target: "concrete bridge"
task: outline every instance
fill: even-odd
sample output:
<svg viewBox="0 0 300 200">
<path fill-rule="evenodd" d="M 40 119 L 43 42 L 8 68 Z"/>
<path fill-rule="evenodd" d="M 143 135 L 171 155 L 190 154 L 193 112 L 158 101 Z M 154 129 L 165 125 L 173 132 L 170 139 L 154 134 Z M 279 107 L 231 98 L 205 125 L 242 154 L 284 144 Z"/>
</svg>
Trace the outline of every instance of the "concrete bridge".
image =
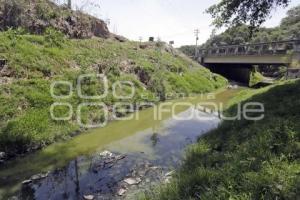
<svg viewBox="0 0 300 200">
<path fill-rule="evenodd" d="M 239 45 L 235 45 L 221 46 L 205 49 L 197 49 L 195 58 L 198 62 L 207 67 L 211 69 L 213 72 L 221 74 L 228 78 L 244 82 L 248 82 L 250 78 L 250 73 L 254 66 L 268 65 L 277 66 L 291 66 L 292 63 L 300 61 L 300 40 L 289 40 L 287 41 L 272 42 L 266 43 L 262 43 Z"/>
</svg>

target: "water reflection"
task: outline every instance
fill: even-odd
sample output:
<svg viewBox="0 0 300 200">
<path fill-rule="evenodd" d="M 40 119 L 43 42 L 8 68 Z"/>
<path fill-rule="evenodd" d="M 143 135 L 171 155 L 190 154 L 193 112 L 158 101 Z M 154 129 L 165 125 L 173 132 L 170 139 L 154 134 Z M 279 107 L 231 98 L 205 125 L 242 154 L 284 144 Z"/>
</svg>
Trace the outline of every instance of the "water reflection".
<svg viewBox="0 0 300 200">
<path fill-rule="evenodd" d="M 154 148 L 156 146 L 159 141 L 158 133 L 153 133 L 151 137 L 152 145 Z"/>
<path fill-rule="evenodd" d="M 165 173 L 179 166 L 183 156 L 184 149 L 187 145 L 196 141 L 198 136 L 216 127 L 219 122 L 218 117 L 203 114 L 203 119 L 196 119 L 185 121 L 178 121 L 170 119 L 165 121 L 162 126 L 153 133 L 153 129 L 142 131 L 135 135 L 110 144 L 106 147 L 111 151 L 124 155 L 125 152 L 118 150 L 118 146 L 134 145 L 132 142 L 128 144 L 128 140 L 135 141 L 146 148 L 152 150 L 143 152 L 137 151 L 126 152 L 126 157 L 114 162 L 104 161 L 99 158 L 99 152 L 91 156 L 85 156 L 79 157 L 70 162 L 68 166 L 53 172 L 46 178 L 28 186 L 26 193 L 22 192 L 22 196 L 30 199 L 33 195 L 36 200 L 51 199 L 82 199 L 83 195 L 92 194 L 99 199 L 116 199 L 120 198 L 117 193 L 120 188 L 126 188 L 126 193 L 125 197 L 130 198 L 139 191 L 147 189 L 153 185 L 163 181 Z M 141 183 L 137 185 L 132 186 L 124 184 L 124 179 L 129 177 L 137 178 L 141 178 Z M 190 109 L 180 114 L 181 117 L 188 116 L 190 112 L 200 112 L 193 109 Z"/>
<path fill-rule="evenodd" d="M 143 176 L 144 180 L 137 186 L 142 188 L 151 184 L 156 181 L 161 181 L 159 175 L 179 165 L 183 156 L 184 149 L 187 145 L 196 141 L 198 136 L 217 126 L 219 120 L 211 116 L 205 116 L 201 119 L 193 119 L 186 121 L 178 121 L 170 119 L 170 115 L 166 114 L 162 119 L 166 121 L 153 121 L 153 110 L 151 108 L 140 112 L 140 119 L 137 121 L 127 121 L 113 122 L 106 127 L 101 129 L 92 130 L 87 134 L 82 134 L 67 142 L 54 144 L 37 153 L 17 160 L 0 169 L 0 195 L 10 196 L 20 190 L 20 183 L 34 174 L 43 172 L 52 171 L 48 177 L 33 184 L 28 187 L 23 187 L 22 192 L 18 194 L 25 199 L 81 199 L 83 195 L 90 193 L 101 195 L 102 199 L 106 198 L 110 199 L 112 194 L 115 194 L 120 186 L 117 184 L 127 176 L 131 176 L 135 169 L 144 171 L 145 166 L 158 166 L 161 171 L 150 171 L 151 177 Z M 97 160 L 97 156 L 104 148 L 116 153 L 126 154 L 126 158 L 119 161 L 112 167 L 98 170 L 93 167 Z M 220 101 L 225 102 L 232 97 L 237 91 L 232 90 L 219 93 L 215 101 Z M 180 113 L 181 118 L 189 117 L 190 112 L 199 112 L 192 109 L 182 112 L 187 108 L 181 108 L 175 112 Z M 195 98 L 186 101 L 196 102 L 200 101 Z M 95 156 L 90 156 L 93 152 Z"/>
</svg>

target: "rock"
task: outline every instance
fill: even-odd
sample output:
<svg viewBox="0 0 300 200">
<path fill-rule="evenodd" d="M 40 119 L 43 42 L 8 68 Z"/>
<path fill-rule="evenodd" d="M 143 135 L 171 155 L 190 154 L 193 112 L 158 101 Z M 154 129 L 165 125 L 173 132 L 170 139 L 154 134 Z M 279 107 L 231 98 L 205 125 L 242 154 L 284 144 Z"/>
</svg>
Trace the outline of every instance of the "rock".
<svg viewBox="0 0 300 200">
<path fill-rule="evenodd" d="M 24 185 L 26 185 L 32 183 L 32 180 L 25 180 L 21 183 Z"/>
<path fill-rule="evenodd" d="M 68 24 L 72 26 L 77 24 L 78 22 L 77 18 L 73 16 L 68 16 L 66 19 L 66 20 L 68 23 Z"/>
<path fill-rule="evenodd" d="M 166 45 L 164 48 L 165 51 L 172 54 L 173 56 L 175 54 L 174 49 L 173 50 L 172 46 Z"/>
<path fill-rule="evenodd" d="M 126 155 L 119 155 L 114 158 L 118 161 L 123 159 L 126 158 Z"/>
<path fill-rule="evenodd" d="M 152 170 L 157 170 L 161 168 L 157 166 L 153 166 L 153 167 L 148 168 Z"/>
<path fill-rule="evenodd" d="M 139 170 L 137 174 L 141 177 L 144 177 L 146 174 L 148 170 L 149 169 L 143 169 Z"/>
<path fill-rule="evenodd" d="M 94 198 L 94 196 L 92 195 L 85 195 L 82 197 L 86 200 L 93 200 Z"/>
<path fill-rule="evenodd" d="M 108 38 L 110 34 L 107 26 L 104 21 L 94 18 L 94 20 L 92 22 L 92 26 L 91 30 L 94 36 L 106 38 Z"/>
<path fill-rule="evenodd" d="M 134 179 L 136 178 L 128 178 L 124 180 L 124 182 L 130 185 L 136 185 L 140 183 L 141 181 L 141 179 L 139 178 Z"/>
<path fill-rule="evenodd" d="M 146 44 L 141 44 L 139 45 L 140 49 L 144 49 L 148 48 L 148 45 Z"/>
<path fill-rule="evenodd" d="M 115 39 L 120 42 L 126 42 L 127 40 L 125 37 L 117 35 L 114 35 L 114 39 Z"/>
<path fill-rule="evenodd" d="M 8 65 L 5 65 L 0 71 L 0 77 L 9 77 L 13 76 L 13 72 L 14 73 L 12 69 L 10 69 Z"/>
<path fill-rule="evenodd" d="M 7 84 L 8 84 L 12 83 L 13 79 L 9 77 L 1 77 L 1 74 L 0 77 L 0 84 L 4 84 L 2 85 Z"/>
<path fill-rule="evenodd" d="M 120 62 L 120 69 L 121 71 L 126 73 L 130 73 L 134 71 L 133 66 L 134 65 L 132 61 L 128 60 L 124 60 Z"/>
<path fill-rule="evenodd" d="M 164 182 L 166 184 L 170 183 L 173 175 L 174 175 L 175 171 L 173 171 L 175 170 L 171 171 L 165 174 L 164 179 L 163 183 Z"/>
<path fill-rule="evenodd" d="M 6 64 L 7 62 L 8 61 L 4 59 L 0 59 L 0 72 Z"/>
<path fill-rule="evenodd" d="M 34 180 L 39 180 L 40 178 L 40 176 L 38 175 L 33 175 L 31 178 L 31 180 L 36 181 Z"/>
<path fill-rule="evenodd" d="M 48 175 L 48 173 L 44 174 L 39 174 L 33 175 L 30 179 L 33 181 L 39 180 L 47 177 Z"/>
<path fill-rule="evenodd" d="M 171 171 L 167 173 L 166 172 L 165 177 L 168 177 L 173 176 L 173 175 L 175 172 L 176 171 Z"/>
<path fill-rule="evenodd" d="M 171 177 L 166 177 L 168 178 L 164 179 L 164 183 L 167 184 L 169 184 L 171 181 Z"/>
<path fill-rule="evenodd" d="M 136 75 L 137 75 L 140 81 L 146 85 L 148 85 L 149 82 L 151 78 L 148 72 L 144 69 L 140 67 L 136 67 L 138 68 L 134 68 L 136 69 L 134 70 Z"/>
<path fill-rule="evenodd" d="M 122 188 L 120 188 L 117 193 L 119 196 L 123 196 L 127 191 L 126 189 Z"/>
<path fill-rule="evenodd" d="M 10 27 L 21 27 L 27 30 L 31 33 L 38 34 L 43 34 L 45 30 L 49 27 L 53 28 L 60 31 L 73 38 L 89 38 L 93 36 L 106 38 L 110 38 L 110 33 L 108 28 L 105 22 L 99 19 L 83 13 L 80 11 L 73 11 L 65 7 L 56 5 L 50 1 L 46 1 L 41 4 L 39 1 L 30 1 L 30 3 L 25 3 L 21 5 L 17 5 L 16 3 L 11 3 L 11 1 L 1 1 L 0 12 L 1 25 L 0 29 L 1 31 L 5 30 Z M 50 18 L 46 17 L 42 14 L 47 14 L 52 13 Z M 47 13 L 40 14 L 41 11 L 47 11 Z"/>
<path fill-rule="evenodd" d="M 0 152 L 0 160 L 5 158 L 6 157 L 6 153 L 4 152 Z"/>
<path fill-rule="evenodd" d="M 99 154 L 99 155 L 103 157 L 112 157 L 113 155 L 114 154 L 106 150 L 102 152 Z"/>
</svg>

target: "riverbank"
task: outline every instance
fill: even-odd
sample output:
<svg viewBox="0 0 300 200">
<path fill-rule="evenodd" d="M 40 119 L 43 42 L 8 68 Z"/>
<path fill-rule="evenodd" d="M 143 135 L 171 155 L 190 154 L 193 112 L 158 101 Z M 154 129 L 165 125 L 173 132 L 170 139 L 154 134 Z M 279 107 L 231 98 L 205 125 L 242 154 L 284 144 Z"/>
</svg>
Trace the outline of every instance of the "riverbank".
<svg viewBox="0 0 300 200">
<path fill-rule="evenodd" d="M 67 103 L 76 111 L 79 105 L 88 101 L 79 97 L 76 81 L 80 75 L 102 73 L 108 78 L 108 95 L 101 100 L 91 100 L 92 103 L 104 103 L 109 109 L 120 100 L 114 96 L 112 90 L 113 84 L 119 81 L 130 81 L 135 89 L 134 97 L 121 102 L 129 103 L 135 106 L 141 103 L 156 103 L 166 99 L 167 94 L 177 94 L 204 93 L 212 91 L 225 86 L 227 82 L 223 77 L 214 74 L 162 42 L 142 43 L 99 38 L 85 39 L 68 39 L 54 30 L 49 31 L 42 35 L 31 35 L 21 30 L 10 30 L 0 33 L 1 48 L 0 53 L 0 58 L 6 60 L 7 65 L 0 67 L 0 127 L 0 152 L 5 152 L 6 159 L 25 154 L 45 147 L 52 143 L 67 140 L 75 133 L 81 131 L 77 118 L 74 113 L 68 121 L 54 121 L 50 114 L 50 110 L 52 103 Z M 83 124 L 96 123 L 102 123 L 104 114 L 93 107 L 82 109 L 81 120 Z M 83 95 L 100 95 L 98 91 L 103 91 L 101 81 L 89 80 L 87 85 L 82 88 Z M 68 107 L 62 106 L 53 111 L 57 118 L 68 117 Z M 124 85 L 122 90 L 117 90 L 118 95 L 128 95 L 132 92 L 130 85 Z M 71 85 L 65 84 L 56 87 L 53 95 L 50 90 L 51 86 L 55 81 L 68 81 Z M 68 94 L 73 94 L 67 99 L 57 99 L 53 96 L 68 96 Z M 120 110 L 118 116 L 125 115 Z M 59 45 L 52 41 L 60 41 Z M 113 119 L 110 112 L 109 119 Z M 68 91 L 70 86 L 72 90 Z"/>
<path fill-rule="evenodd" d="M 247 90 L 243 91 L 232 100 L 230 108 L 226 111 L 227 115 L 233 116 L 236 111 L 239 101 L 243 104 L 250 102 L 260 102 L 264 104 L 265 108 L 265 115 L 264 119 L 257 121 L 249 121 L 244 119 L 232 121 L 225 121 L 215 130 L 200 138 L 197 144 L 193 145 L 188 149 L 184 163 L 170 184 L 166 185 L 146 194 L 142 199 L 164 199 L 168 200 L 177 199 L 289 199 L 296 199 L 299 197 L 300 165 L 299 147 L 300 139 L 300 128 L 299 124 L 300 114 L 300 81 L 291 81 L 278 84 L 270 87 L 257 90 Z"/>
<path fill-rule="evenodd" d="M 23 181 L 27 180 L 37 174 L 48 174 L 48 177 L 40 181 L 34 181 L 32 187 L 36 189 L 37 196 L 43 194 L 34 186 L 44 185 L 46 188 L 50 181 L 56 189 L 56 194 L 52 188 L 50 195 L 60 194 L 61 187 L 65 187 L 63 183 L 69 176 L 61 174 L 68 174 L 74 178 L 74 161 L 77 160 L 81 178 L 79 178 L 82 188 L 80 195 L 87 194 L 104 194 L 96 190 L 107 185 L 115 185 L 115 181 L 111 182 L 110 176 L 106 177 L 103 181 L 94 185 L 90 191 L 86 186 L 97 181 L 102 173 L 96 173 L 89 167 L 94 162 L 94 155 L 98 156 L 103 150 L 109 150 L 117 155 L 121 154 L 127 156 L 119 164 L 124 162 L 130 164 L 125 167 L 119 166 L 117 172 L 115 168 L 109 168 L 110 173 L 113 177 L 119 177 L 121 182 L 127 176 L 131 177 L 130 171 L 136 169 L 135 165 L 146 161 L 151 163 L 152 167 L 164 167 L 164 173 L 168 172 L 181 163 L 182 154 L 185 147 L 189 144 L 196 142 L 197 137 L 216 127 L 219 121 L 218 117 L 207 115 L 200 118 L 189 119 L 190 107 L 189 103 L 193 105 L 203 101 L 208 102 L 222 103 L 226 104 L 239 90 L 220 90 L 215 94 L 202 95 L 188 98 L 175 100 L 165 103 L 164 110 L 170 110 L 162 114 L 160 120 L 155 119 L 155 108 L 152 107 L 133 114 L 139 116 L 138 120 L 134 119 L 123 121 L 113 121 L 103 128 L 93 129 L 89 130 L 86 134 L 82 134 L 75 137 L 68 141 L 53 144 L 37 152 L 10 162 L 0 168 L 0 195 L 16 195 L 16 192 L 20 190 Z M 175 113 L 185 120 L 176 121 L 172 117 Z M 178 103 L 185 103 L 183 106 L 177 105 L 175 110 L 172 113 L 172 107 Z M 75 187 L 71 187 L 70 195 L 76 195 Z M 141 185 L 145 185 L 147 177 L 143 177 Z M 195 110 L 195 112 L 201 115 L 201 112 Z M 121 172 L 127 169 L 125 174 Z M 108 195 L 114 195 L 117 193 L 112 193 Z M 59 179 L 58 183 L 54 181 Z"/>
</svg>

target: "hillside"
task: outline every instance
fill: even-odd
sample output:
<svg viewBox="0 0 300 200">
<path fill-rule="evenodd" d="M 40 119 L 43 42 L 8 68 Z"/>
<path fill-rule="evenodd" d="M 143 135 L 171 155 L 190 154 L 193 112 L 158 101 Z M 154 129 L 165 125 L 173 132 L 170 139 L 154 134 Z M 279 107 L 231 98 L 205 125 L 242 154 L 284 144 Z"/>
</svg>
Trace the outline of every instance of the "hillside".
<svg viewBox="0 0 300 200">
<path fill-rule="evenodd" d="M 57 5 L 48 0 L 0 0 L 0 30 L 4 31 L 10 28 L 22 28 L 28 32 L 34 34 L 42 34 L 50 27 L 60 31 L 72 38 L 90 38 L 94 36 L 106 38 L 113 36 L 109 31 L 106 24 L 101 20 L 91 16 L 78 11 L 71 10 L 66 7 Z"/>
<path fill-rule="evenodd" d="M 76 80 L 79 75 L 91 73 L 104 73 L 108 78 L 110 95 L 101 101 L 110 106 L 117 101 L 111 94 L 111 84 L 118 80 L 132 81 L 136 89 L 135 97 L 126 101 L 137 104 L 145 101 L 154 103 L 166 99 L 166 93 L 182 93 L 186 94 L 208 92 L 224 86 L 228 82 L 223 78 L 214 74 L 163 43 L 137 43 L 128 41 L 122 42 L 112 39 L 95 38 L 89 39 L 68 39 L 61 33 L 49 27 L 43 35 L 32 35 L 23 30 L 11 30 L 0 33 L 0 59 L 7 59 L 7 65 L 0 67 L 0 123 L 0 151 L 6 152 L 8 157 L 34 150 L 56 141 L 67 138 L 81 130 L 74 115 L 70 121 L 60 122 L 51 120 L 49 111 L 51 104 L 55 102 L 50 93 L 50 85 L 54 80 L 65 81 L 70 80 L 73 84 L 73 96 L 69 99 L 60 101 L 71 103 L 75 108 L 80 103 L 86 101 L 79 98 L 76 91 Z M 103 113 L 93 110 L 87 110 L 82 117 L 84 122 L 98 122 L 102 120 Z M 98 94 L 97 90 L 102 89 L 97 82 L 91 82 L 87 87 L 83 89 L 86 94 L 93 95 Z M 55 111 L 58 116 L 64 116 L 65 110 L 62 108 Z M 61 87 L 57 94 L 66 94 L 66 88 Z M 125 93 L 131 91 L 125 88 Z"/>
<path fill-rule="evenodd" d="M 300 114 L 300 104 L 299 99 L 300 89 L 300 81 L 291 81 L 274 86 L 258 90 L 247 90 L 242 92 L 231 102 L 232 106 L 226 111 L 226 115 L 233 116 L 236 112 L 238 103 L 242 101 L 243 105 L 248 102 L 260 102 L 264 104 L 265 108 L 265 116 L 263 120 L 257 121 L 250 121 L 245 119 L 232 121 L 225 121 L 215 130 L 200 138 L 197 144 L 191 146 L 187 152 L 186 159 L 183 166 L 174 179 L 171 184 L 167 185 L 148 195 L 145 199 L 231 199 L 299 199 L 300 171 L 300 128 L 299 124 Z"/>
</svg>

